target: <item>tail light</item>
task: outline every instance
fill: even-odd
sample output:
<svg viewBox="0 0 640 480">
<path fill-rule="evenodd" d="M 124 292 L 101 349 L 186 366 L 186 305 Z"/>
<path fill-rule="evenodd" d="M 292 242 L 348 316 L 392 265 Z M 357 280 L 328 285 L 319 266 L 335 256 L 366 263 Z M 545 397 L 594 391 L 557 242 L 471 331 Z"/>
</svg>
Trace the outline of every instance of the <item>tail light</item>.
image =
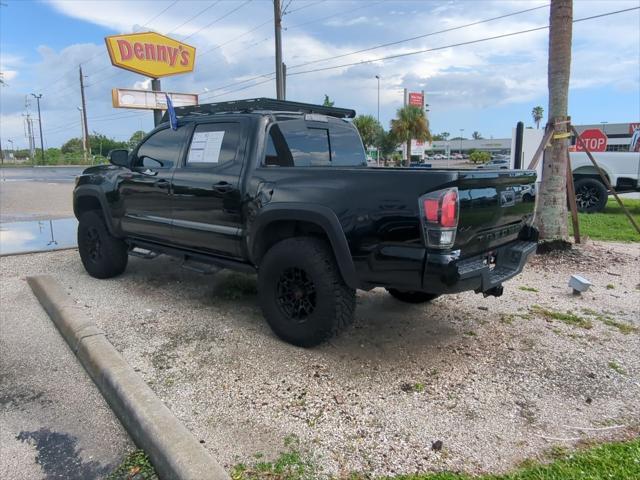
<svg viewBox="0 0 640 480">
<path fill-rule="evenodd" d="M 423 195 L 419 201 L 423 231 L 426 245 L 432 248 L 447 249 L 453 247 L 458 223 L 459 202 L 458 199 L 458 189 L 454 188 L 440 190 Z"/>
</svg>

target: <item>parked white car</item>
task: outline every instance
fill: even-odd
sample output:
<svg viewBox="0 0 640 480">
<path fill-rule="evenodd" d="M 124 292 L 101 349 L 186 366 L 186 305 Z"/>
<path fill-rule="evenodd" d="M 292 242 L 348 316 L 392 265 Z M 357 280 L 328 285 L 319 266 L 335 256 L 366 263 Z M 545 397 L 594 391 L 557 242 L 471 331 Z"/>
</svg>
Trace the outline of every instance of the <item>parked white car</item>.
<svg viewBox="0 0 640 480">
<path fill-rule="evenodd" d="M 571 152 L 570 155 L 578 209 L 583 212 L 595 212 L 602 211 L 606 204 L 609 193 L 606 186 L 585 152 Z M 593 154 L 594 158 L 607 177 L 616 192 L 625 192 L 640 191 L 639 179 L 640 175 L 640 152 L 602 152 Z"/>
</svg>

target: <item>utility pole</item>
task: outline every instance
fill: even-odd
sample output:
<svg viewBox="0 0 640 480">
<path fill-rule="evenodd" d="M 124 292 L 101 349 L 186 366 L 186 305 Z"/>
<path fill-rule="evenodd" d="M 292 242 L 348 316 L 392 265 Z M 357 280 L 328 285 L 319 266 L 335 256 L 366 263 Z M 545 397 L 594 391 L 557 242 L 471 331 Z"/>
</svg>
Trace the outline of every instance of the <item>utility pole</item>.
<svg viewBox="0 0 640 480">
<path fill-rule="evenodd" d="M 82 137 L 83 155 L 85 163 L 87 163 L 88 154 L 87 153 L 87 146 L 85 133 L 83 125 L 84 123 L 83 111 L 81 107 L 77 107 L 78 110 L 80 114 L 81 120 L 80 124 L 81 126 L 82 133 Z"/>
<path fill-rule="evenodd" d="M 86 103 L 84 89 L 84 78 L 81 65 L 79 65 L 79 74 L 81 97 L 83 122 L 85 143 L 86 147 L 85 146 L 86 150 L 90 153 L 90 141 L 88 129 L 87 118 Z"/>
<path fill-rule="evenodd" d="M 379 125 L 380 123 L 380 76 L 376 74 L 375 78 L 377 79 L 377 119 Z M 380 161 L 380 151 L 379 147 L 376 147 L 376 163 L 379 167 Z"/>
<path fill-rule="evenodd" d="M 287 67 L 285 63 L 282 64 L 283 80 L 283 100 L 286 100 L 286 92 L 287 72 Z"/>
<path fill-rule="evenodd" d="M 154 120 L 154 126 L 158 126 L 161 122 L 163 113 L 161 109 L 155 109 L 153 110 Z M 161 84 L 160 79 L 155 78 L 157 79 L 151 79 L 151 90 L 155 92 L 160 92 L 161 90 Z"/>
<path fill-rule="evenodd" d="M 280 0 L 273 0 L 274 8 L 275 45 L 276 80 L 276 94 L 278 100 L 284 100 L 283 70 L 282 65 L 282 56 L 281 33 L 281 27 L 282 13 Z"/>
<path fill-rule="evenodd" d="M 41 97 L 42 99 L 42 95 L 41 93 L 37 95 L 33 93 L 30 94 L 37 100 L 38 117 L 41 148 L 41 162 L 43 166 L 45 164 L 44 153 L 43 135 L 41 118 L 40 101 Z"/>
<path fill-rule="evenodd" d="M 29 147 L 29 153 L 31 158 L 34 163 L 35 161 L 35 141 L 33 137 L 33 129 L 32 120 L 28 111 L 23 115 L 25 118 L 25 123 L 26 129 L 25 133 L 28 141 Z"/>
</svg>

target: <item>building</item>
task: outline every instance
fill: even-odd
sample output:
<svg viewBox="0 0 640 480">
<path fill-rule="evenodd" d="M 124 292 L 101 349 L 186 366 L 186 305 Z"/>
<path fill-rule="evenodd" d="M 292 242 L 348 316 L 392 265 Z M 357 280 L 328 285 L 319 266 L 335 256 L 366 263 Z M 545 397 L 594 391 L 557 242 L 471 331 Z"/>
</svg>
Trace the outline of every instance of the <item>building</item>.
<svg viewBox="0 0 640 480">
<path fill-rule="evenodd" d="M 511 149 L 512 139 L 510 138 L 488 139 L 484 139 L 476 140 L 472 139 L 436 141 L 426 145 L 425 149 L 425 153 L 429 155 L 435 154 L 462 153 L 468 153 L 474 150 L 485 151 L 494 154 L 509 154 Z M 629 146 L 634 130 L 640 128 L 640 122 L 634 123 L 603 123 L 592 125 L 576 125 L 575 127 L 579 134 L 588 129 L 596 129 L 602 131 L 607 137 L 607 147 L 606 151 L 629 151 Z M 575 144 L 575 139 L 571 138 L 572 145 Z"/>
</svg>

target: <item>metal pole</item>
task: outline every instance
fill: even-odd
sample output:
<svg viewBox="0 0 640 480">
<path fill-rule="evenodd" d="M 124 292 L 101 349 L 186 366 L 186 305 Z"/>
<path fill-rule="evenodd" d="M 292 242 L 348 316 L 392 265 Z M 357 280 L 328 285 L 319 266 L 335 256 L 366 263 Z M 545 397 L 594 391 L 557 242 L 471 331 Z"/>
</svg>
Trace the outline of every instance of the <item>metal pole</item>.
<svg viewBox="0 0 640 480">
<path fill-rule="evenodd" d="M 90 156 L 90 139 L 88 129 L 87 117 L 86 102 L 85 98 L 82 68 L 80 64 L 79 69 L 79 74 L 81 95 L 82 107 L 83 123 L 85 139 L 86 149 Z"/>
<path fill-rule="evenodd" d="M 460 129 L 460 148 L 459 152 L 461 155 L 462 145 L 462 137 L 464 130 L 465 129 Z"/>
<path fill-rule="evenodd" d="M 158 126 L 162 121 L 162 117 L 163 113 L 161 109 L 155 109 L 153 110 L 154 120 L 154 126 Z M 151 84 L 151 90 L 155 92 L 160 92 L 161 90 L 161 83 L 159 79 L 152 79 Z"/>
<path fill-rule="evenodd" d="M 281 29 L 281 16 L 282 14 L 280 0 L 273 0 L 274 10 L 275 45 L 276 89 L 276 95 L 278 100 L 284 100 L 283 78 L 282 61 Z"/>
<path fill-rule="evenodd" d="M 42 98 L 42 94 L 37 95 L 33 93 L 31 94 L 37 101 L 38 116 L 39 124 L 39 128 L 41 147 L 41 162 L 43 166 L 45 162 L 44 157 L 43 131 L 42 133 L 41 111 L 40 108 L 40 99 Z"/>
<path fill-rule="evenodd" d="M 283 99 L 286 100 L 286 90 L 287 72 L 287 68 L 285 63 L 282 64 L 283 78 Z"/>
</svg>

